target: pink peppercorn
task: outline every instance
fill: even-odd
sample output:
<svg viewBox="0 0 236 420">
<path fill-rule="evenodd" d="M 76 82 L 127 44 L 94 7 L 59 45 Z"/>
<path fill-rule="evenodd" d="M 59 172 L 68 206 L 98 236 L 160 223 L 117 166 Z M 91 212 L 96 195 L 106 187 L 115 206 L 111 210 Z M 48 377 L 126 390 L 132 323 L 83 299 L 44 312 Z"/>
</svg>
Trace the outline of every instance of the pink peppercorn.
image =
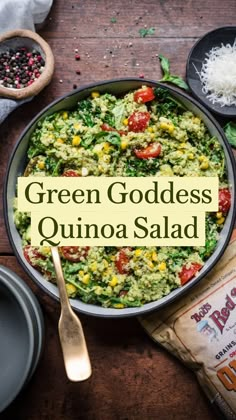
<svg viewBox="0 0 236 420">
<path fill-rule="evenodd" d="M 80 70 L 76 70 L 76 74 L 80 75 L 81 73 L 81 71 Z"/>
<path fill-rule="evenodd" d="M 76 54 L 75 57 L 76 60 L 80 60 L 80 55 L 78 54 Z"/>
</svg>

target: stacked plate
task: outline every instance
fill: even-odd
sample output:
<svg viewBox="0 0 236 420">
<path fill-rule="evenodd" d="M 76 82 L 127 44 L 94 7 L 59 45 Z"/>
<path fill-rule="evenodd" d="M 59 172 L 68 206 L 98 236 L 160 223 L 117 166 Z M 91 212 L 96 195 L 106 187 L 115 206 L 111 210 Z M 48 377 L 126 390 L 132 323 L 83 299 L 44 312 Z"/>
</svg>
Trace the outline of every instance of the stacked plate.
<svg viewBox="0 0 236 420">
<path fill-rule="evenodd" d="M 0 265 L 0 338 L 1 342 L 0 349 L 0 370 L 1 374 L 0 393 L 0 412 L 2 412 L 14 399 L 30 379 L 37 365 L 42 351 L 44 332 L 44 326 L 41 308 L 32 292 L 22 279 L 10 270 Z"/>
</svg>

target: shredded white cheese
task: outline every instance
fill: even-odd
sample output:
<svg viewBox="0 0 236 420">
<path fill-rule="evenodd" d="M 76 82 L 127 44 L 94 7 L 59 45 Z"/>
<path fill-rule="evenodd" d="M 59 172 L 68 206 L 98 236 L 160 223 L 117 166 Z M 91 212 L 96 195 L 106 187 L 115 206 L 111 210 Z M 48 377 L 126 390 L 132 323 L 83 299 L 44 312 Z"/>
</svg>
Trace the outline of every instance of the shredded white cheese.
<svg viewBox="0 0 236 420">
<path fill-rule="evenodd" d="M 214 47 L 206 54 L 207 58 L 203 62 L 202 68 L 200 73 L 198 72 L 202 85 L 202 90 L 207 96 L 207 97 L 213 104 L 218 103 L 222 106 L 226 106 L 236 105 L 236 38 L 233 45 L 227 44 L 225 45 L 221 44 L 221 47 Z"/>
</svg>

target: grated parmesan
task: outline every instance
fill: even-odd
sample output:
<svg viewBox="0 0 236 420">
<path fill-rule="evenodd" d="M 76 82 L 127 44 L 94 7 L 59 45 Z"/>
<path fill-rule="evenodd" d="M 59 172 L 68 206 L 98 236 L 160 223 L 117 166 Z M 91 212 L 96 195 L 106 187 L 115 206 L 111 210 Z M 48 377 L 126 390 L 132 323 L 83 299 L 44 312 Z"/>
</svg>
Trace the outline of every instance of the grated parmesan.
<svg viewBox="0 0 236 420">
<path fill-rule="evenodd" d="M 206 94 L 208 99 L 214 104 L 217 103 L 223 106 L 228 105 L 226 106 L 236 105 L 236 38 L 233 45 L 227 44 L 225 45 L 221 44 L 221 47 L 214 47 L 207 53 L 200 73 L 198 72 L 202 85 L 202 91 Z"/>
</svg>

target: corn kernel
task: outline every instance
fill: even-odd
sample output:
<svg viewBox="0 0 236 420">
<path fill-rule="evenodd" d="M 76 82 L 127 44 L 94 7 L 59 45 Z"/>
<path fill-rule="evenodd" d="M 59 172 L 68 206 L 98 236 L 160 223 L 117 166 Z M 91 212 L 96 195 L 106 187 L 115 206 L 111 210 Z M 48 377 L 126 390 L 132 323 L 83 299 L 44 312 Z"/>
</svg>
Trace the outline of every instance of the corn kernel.
<svg viewBox="0 0 236 420">
<path fill-rule="evenodd" d="M 188 155 L 188 159 L 193 160 L 194 158 L 194 154 L 193 153 L 189 153 Z"/>
<path fill-rule="evenodd" d="M 83 270 L 79 270 L 79 273 L 78 274 L 82 277 L 84 275 L 84 271 Z"/>
<path fill-rule="evenodd" d="M 164 271 L 166 268 L 166 264 L 167 263 L 163 262 L 158 265 L 158 269 L 161 271 Z"/>
<path fill-rule="evenodd" d="M 151 126 L 147 128 L 147 131 L 151 133 L 153 133 L 153 126 L 152 128 Z"/>
<path fill-rule="evenodd" d="M 125 118 L 123 121 L 123 125 L 128 126 L 128 118 Z"/>
<path fill-rule="evenodd" d="M 74 129 L 77 130 L 79 130 L 81 127 L 79 123 L 75 123 L 74 125 Z"/>
<path fill-rule="evenodd" d="M 216 218 L 219 219 L 222 217 L 222 212 L 217 212 L 216 214 Z"/>
<path fill-rule="evenodd" d="M 201 122 L 201 121 L 198 117 L 194 117 L 193 120 L 194 123 L 196 124 L 200 124 Z"/>
<path fill-rule="evenodd" d="M 136 254 L 134 255 L 138 257 L 142 254 L 142 250 L 140 249 L 136 249 L 134 253 Z"/>
<path fill-rule="evenodd" d="M 116 286 L 118 282 L 118 278 L 115 276 L 113 276 L 110 282 L 109 281 L 109 285 L 112 287 L 115 287 Z"/>
<path fill-rule="evenodd" d="M 51 248 L 49 247 L 44 246 L 46 247 L 42 247 L 41 252 L 42 250 L 42 254 L 51 254 Z"/>
<path fill-rule="evenodd" d="M 201 156 L 200 155 L 198 159 L 200 163 L 201 162 L 202 162 L 206 160 L 207 159 L 206 156 L 202 155 Z"/>
<path fill-rule="evenodd" d="M 217 219 L 216 223 L 219 225 L 223 224 L 225 220 L 225 217 L 220 217 L 222 218 Z"/>
<path fill-rule="evenodd" d="M 96 272 L 97 268 L 97 263 L 95 260 L 90 266 L 90 268 L 92 272 Z"/>
<path fill-rule="evenodd" d="M 174 129 L 175 128 L 173 123 L 165 121 L 161 121 L 163 122 L 160 122 L 160 127 L 161 129 L 169 132 L 169 133 L 173 133 Z"/>
<path fill-rule="evenodd" d="M 124 308 L 124 304 L 121 303 L 117 303 L 112 306 L 117 309 L 121 309 Z"/>
<path fill-rule="evenodd" d="M 64 140 L 60 138 L 58 138 L 57 141 L 57 143 L 62 144 L 64 143 Z"/>
<path fill-rule="evenodd" d="M 66 290 L 69 297 L 75 294 L 76 292 L 76 288 L 73 284 L 67 283 L 66 286 Z"/>
<path fill-rule="evenodd" d="M 62 114 L 62 118 L 65 120 L 68 119 L 68 112 L 64 111 Z"/>
<path fill-rule="evenodd" d="M 45 167 L 45 162 L 43 161 L 38 162 L 38 165 L 37 165 L 39 169 L 44 169 Z"/>
<path fill-rule="evenodd" d="M 50 134 L 49 133 L 48 138 L 53 139 L 54 139 L 55 135 L 54 137 L 54 134 Z"/>
<path fill-rule="evenodd" d="M 103 148 L 105 151 L 109 151 L 111 147 L 109 143 L 107 142 L 105 142 L 103 146 Z"/>
<path fill-rule="evenodd" d="M 201 163 L 200 168 L 200 169 L 205 170 L 209 168 L 209 163 L 207 159 Z"/>
<path fill-rule="evenodd" d="M 128 141 L 126 140 L 122 140 L 121 143 L 121 149 L 124 150 L 126 149 L 128 145 Z"/>
<path fill-rule="evenodd" d="M 84 284 L 88 284 L 90 279 L 90 275 L 89 274 L 85 274 L 82 279 L 82 281 Z"/>
<path fill-rule="evenodd" d="M 152 261 L 149 261 L 148 263 L 148 267 L 152 269 L 153 267 L 154 269 L 154 263 L 153 265 Z"/>
<path fill-rule="evenodd" d="M 156 262 L 158 259 L 157 253 L 154 251 L 152 254 L 152 260 Z"/>
<path fill-rule="evenodd" d="M 81 140 L 80 136 L 77 136 L 77 135 L 73 137 L 72 141 L 72 145 L 75 146 L 79 145 L 81 141 Z"/>
<path fill-rule="evenodd" d="M 91 93 L 92 98 L 94 99 L 100 97 L 100 93 L 96 91 L 95 91 Z"/>
<path fill-rule="evenodd" d="M 155 138 L 155 134 L 153 133 L 151 133 L 150 136 L 151 139 L 154 139 Z"/>
<path fill-rule="evenodd" d="M 180 146 L 179 144 L 180 148 L 186 148 L 187 144 L 183 142 L 184 143 L 180 143 Z"/>
<path fill-rule="evenodd" d="M 116 255 L 115 257 L 114 255 L 110 257 L 111 261 L 115 261 L 116 259 Z"/>
</svg>

